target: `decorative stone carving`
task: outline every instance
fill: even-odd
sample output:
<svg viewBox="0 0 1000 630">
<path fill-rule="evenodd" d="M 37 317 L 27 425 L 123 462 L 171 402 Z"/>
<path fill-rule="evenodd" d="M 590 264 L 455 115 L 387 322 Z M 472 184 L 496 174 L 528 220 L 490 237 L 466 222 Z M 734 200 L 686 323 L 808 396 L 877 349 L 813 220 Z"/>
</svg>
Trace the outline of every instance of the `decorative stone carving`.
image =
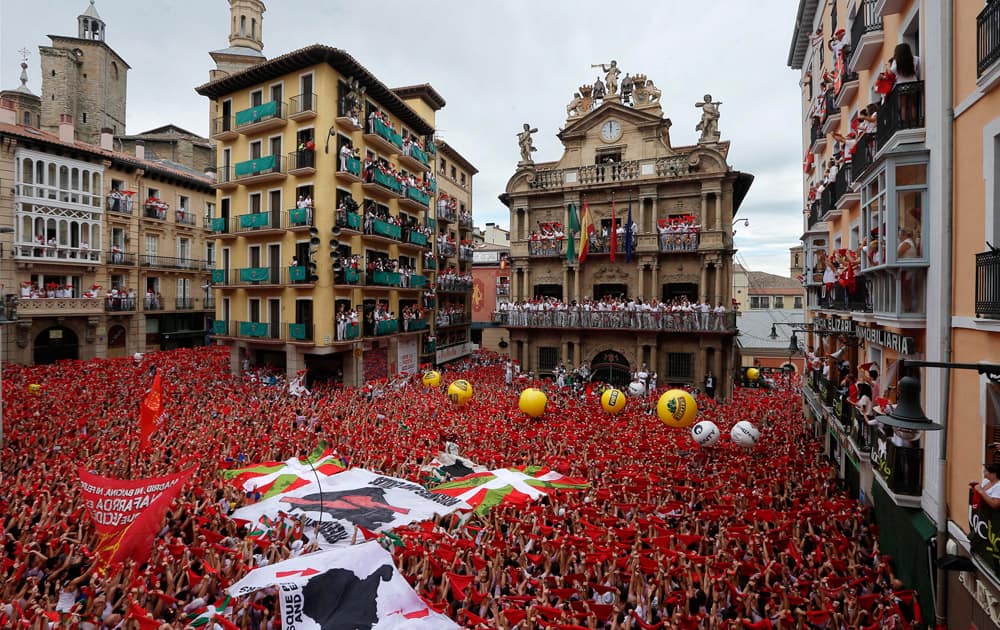
<svg viewBox="0 0 1000 630">
<path fill-rule="evenodd" d="M 581 110 L 584 100 L 581 96 L 580 92 L 576 92 L 573 99 L 566 107 L 567 118 L 573 118 L 581 116 Z"/>
<path fill-rule="evenodd" d="M 606 265 L 600 267 L 594 274 L 594 279 L 609 280 L 623 280 L 627 279 L 629 274 L 621 268 Z"/>
<path fill-rule="evenodd" d="M 659 105 L 659 101 L 662 91 L 656 88 L 652 80 L 647 78 L 645 74 L 637 74 L 632 78 L 633 88 L 633 100 L 635 108 L 649 107 Z"/>
<path fill-rule="evenodd" d="M 620 70 L 618 69 L 616 60 L 612 60 L 609 65 L 601 64 L 592 64 L 591 68 L 600 68 L 605 74 L 604 86 L 606 90 L 606 98 L 609 100 L 617 100 L 618 94 L 618 78 L 620 75 Z"/>
<path fill-rule="evenodd" d="M 523 126 L 523 131 L 517 134 L 521 156 L 521 160 L 518 166 L 523 166 L 533 164 L 531 153 L 537 150 L 533 145 L 531 134 L 538 132 L 538 128 L 532 128 L 527 122 Z"/>
<path fill-rule="evenodd" d="M 696 103 L 695 106 L 702 109 L 702 116 L 701 120 L 696 127 L 696 131 L 701 131 L 701 136 L 698 143 L 714 143 L 719 141 L 720 135 L 718 128 L 718 121 L 720 117 L 719 106 L 723 103 L 713 101 L 711 94 L 705 94 L 703 102 Z"/>
<path fill-rule="evenodd" d="M 30 332 L 32 325 L 31 320 L 26 320 L 24 321 L 18 321 L 16 328 L 16 343 L 19 348 L 24 349 L 29 345 L 30 339 Z"/>
</svg>

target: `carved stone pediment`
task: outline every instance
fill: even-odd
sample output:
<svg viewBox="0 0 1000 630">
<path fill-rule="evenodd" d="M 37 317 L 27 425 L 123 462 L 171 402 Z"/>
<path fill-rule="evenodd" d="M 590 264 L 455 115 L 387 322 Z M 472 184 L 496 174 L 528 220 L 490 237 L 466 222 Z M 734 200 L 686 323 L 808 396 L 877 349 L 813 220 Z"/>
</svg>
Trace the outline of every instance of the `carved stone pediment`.
<svg viewBox="0 0 1000 630">
<path fill-rule="evenodd" d="M 628 272 L 622 268 L 608 265 L 601 266 L 594 274 L 593 277 L 596 280 L 626 280 L 629 276 Z"/>
</svg>

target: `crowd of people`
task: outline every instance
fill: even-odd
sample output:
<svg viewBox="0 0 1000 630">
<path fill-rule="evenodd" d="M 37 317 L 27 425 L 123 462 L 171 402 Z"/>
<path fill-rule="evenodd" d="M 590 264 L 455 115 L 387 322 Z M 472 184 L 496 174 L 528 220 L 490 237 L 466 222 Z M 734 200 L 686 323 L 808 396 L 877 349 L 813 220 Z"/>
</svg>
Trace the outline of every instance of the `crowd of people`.
<svg viewBox="0 0 1000 630">
<path fill-rule="evenodd" d="M 223 480 L 218 470 L 294 457 L 326 439 L 346 464 L 429 484 L 426 466 L 447 441 L 459 446 L 462 455 L 490 469 L 533 463 L 591 482 L 586 491 L 558 494 L 529 505 L 502 505 L 469 520 L 441 517 L 395 530 L 394 560 L 408 581 L 429 604 L 467 628 L 625 630 L 669 628 L 903 628 L 919 614 L 914 597 L 894 576 L 890 559 L 880 552 L 868 509 L 846 495 L 800 413 L 798 388 L 738 389 L 722 404 L 699 395 L 699 420 L 713 420 L 725 433 L 738 420 L 751 420 L 762 432 L 762 443 L 752 450 L 739 449 L 725 438 L 716 448 L 698 450 L 687 430 L 669 429 L 632 404 L 613 418 L 600 410 L 596 389 L 575 390 L 533 380 L 524 384 L 546 388 L 550 412 L 535 421 L 517 411 L 517 393 L 505 384 L 506 360 L 483 353 L 444 370 L 445 382 L 465 377 L 476 390 L 468 406 L 455 408 L 440 390 L 422 387 L 416 375 L 400 387 L 333 388 L 313 383 L 311 395 L 293 397 L 282 379 L 230 375 L 227 349 L 204 348 L 149 354 L 140 359 L 112 359 L 28 367 L 6 365 L 3 381 L 7 432 L 2 458 L 3 583 L 0 587 L 0 626 L 103 630 L 120 627 L 183 628 L 207 606 L 224 601 L 224 589 L 252 569 L 315 549 L 309 528 L 287 527 L 256 536 L 227 515 L 256 499 Z M 168 512 L 147 564 L 128 562 L 104 572 L 94 563 L 95 533 L 75 481 L 80 468 L 122 479 L 162 476 L 194 465 L 196 471 Z M 219 615 L 243 630 L 278 629 L 280 625 L 277 589 L 266 589 L 255 596 L 230 599 Z M 156 367 L 163 380 L 166 419 L 149 452 L 135 450 L 134 428 L 138 405 Z M 40 396 L 24 395 L 30 383 L 42 385 Z"/>
<path fill-rule="evenodd" d="M 700 227 L 695 216 L 683 216 L 666 219 L 660 219 L 657 226 L 661 251 L 693 251 L 698 249 Z"/>
<path fill-rule="evenodd" d="M 436 313 L 436 320 L 437 326 L 446 326 L 467 322 L 464 304 L 456 302 L 448 302 L 441 304 Z"/>
<path fill-rule="evenodd" d="M 501 321 L 512 326 L 588 328 L 635 328 L 645 330 L 682 330 L 703 331 L 722 330 L 733 326 L 727 319 L 727 308 L 720 302 L 715 308 L 708 302 L 689 301 L 684 295 L 670 301 L 636 298 L 620 298 L 606 296 L 598 300 L 586 298 L 581 302 L 574 300 L 566 302 L 554 297 L 538 297 L 532 300 L 515 302 L 501 301 L 496 314 Z"/>
<path fill-rule="evenodd" d="M 446 291 L 466 291 L 471 290 L 473 283 L 472 272 L 462 272 L 454 267 L 450 267 L 437 274 L 437 286 L 439 290 Z"/>
</svg>

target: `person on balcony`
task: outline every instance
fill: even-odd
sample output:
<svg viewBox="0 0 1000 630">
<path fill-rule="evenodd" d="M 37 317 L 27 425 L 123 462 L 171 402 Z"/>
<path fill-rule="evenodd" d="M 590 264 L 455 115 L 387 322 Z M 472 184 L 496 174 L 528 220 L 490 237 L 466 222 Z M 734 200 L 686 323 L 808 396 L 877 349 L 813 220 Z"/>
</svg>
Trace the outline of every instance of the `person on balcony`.
<svg viewBox="0 0 1000 630">
<path fill-rule="evenodd" d="M 989 508 L 995 510 L 1000 508 L 1000 463 L 991 463 L 984 466 L 984 476 L 982 480 L 973 487 L 973 491 L 978 495 L 981 501 L 986 503 Z"/>
</svg>

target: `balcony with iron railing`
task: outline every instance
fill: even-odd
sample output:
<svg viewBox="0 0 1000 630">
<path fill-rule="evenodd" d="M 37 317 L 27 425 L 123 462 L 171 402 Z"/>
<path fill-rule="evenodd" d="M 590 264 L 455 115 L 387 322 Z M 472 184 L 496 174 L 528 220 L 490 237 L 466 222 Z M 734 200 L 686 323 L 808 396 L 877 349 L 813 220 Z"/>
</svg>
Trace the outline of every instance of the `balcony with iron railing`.
<svg viewBox="0 0 1000 630">
<path fill-rule="evenodd" d="M 288 333 L 288 340 L 292 343 L 312 343 L 315 338 L 315 326 L 310 323 L 287 323 Z"/>
<path fill-rule="evenodd" d="M 430 248 L 430 241 L 428 235 L 410 228 L 409 230 L 405 230 L 405 237 L 404 241 L 408 244 L 423 248 Z"/>
<path fill-rule="evenodd" d="M 109 251 L 105 253 L 107 265 L 120 266 L 135 266 L 136 262 L 136 255 L 133 253 L 127 253 L 118 248 L 113 248 Z"/>
<path fill-rule="evenodd" d="M 131 195 L 122 194 L 115 191 L 108 195 L 106 199 L 106 207 L 109 212 L 121 214 L 132 214 L 133 198 Z"/>
<path fill-rule="evenodd" d="M 232 116 L 221 116 L 216 118 L 212 122 L 210 136 L 211 140 L 221 140 L 223 141 L 235 139 L 238 135 Z"/>
<path fill-rule="evenodd" d="M 676 156 L 619 162 L 608 164 L 599 164 L 561 169 L 544 169 L 536 171 L 534 179 L 529 181 L 529 186 L 538 189 L 551 189 L 606 184 L 613 184 L 626 181 L 686 176 L 692 172 L 688 154 Z"/>
<path fill-rule="evenodd" d="M 428 155 L 414 142 L 404 143 L 401 153 L 397 156 L 401 166 L 415 172 L 422 172 L 430 169 Z"/>
<path fill-rule="evenodd" d="M 439 256 L 447 258 L 455 256 L 457 253 L 457 248 L 456 244 L 448 242 L 438 242 L 438 252 Z"/>
<path fill-rule="evenodd" d="M 235 128 L 240 133 L 248 135 L 282 127 L 288 123 L 285 118 L 287 110 L 286 104 L 281 101 L 272 100 L 268 102 L 236 112 L 235 117 Z"/>
<path fill-rule="evenodd" d="M 104 313 L 104 298 L 34 298 L 19 300 L 17 307 L 19 317 L 37 317 L 50 316 L 57 317 L 73 315 L 98 315 Z"/>
<path fill-rule="evenodd" d="M 548 257 L 558 257 L 564 255 L 563 244 L 563 239 L 551 239 L 533 240 L 528 242 L 528 251 L 529 257 L 535 257 L 539 258 Z"/>
<path fill-rule="evenodd" d="M 807 227 L 807 231 L 812 231 L 815 226 L 822 221 L 821 203 L 818 199 L 809 204 L 806 223 Z"/>
<path fill-rule="evenodd" d="M 169 210 L 169 204 L 156 200 L 158 201 L 148 201 L 143 204 L 143 217 L 149 219 L 154 219 L 166 222 Z"/>
<path fill-rule="evenodd" d="M 279 267 L 247 267 L 237 269 L 237 274 L 238 284 L 245 287 L 268 287 L 277 286 L 282 284 L 282 269 Z"/>
<path fill-rule="evenodd" d="M 360 232 L 362 229 L 362 224 L 361 215 L 356 212 L 347 212 L 338 209 L 335 215 L 335 223 L 338 228 L 352 230 Z"/>
<path fill-rule="evenodd" d="M 288 118 L 297 121 L 308 120 L 314 118 L 317 113 L 317 94 L 309 92 L 300 94 L 296 96 L 289 98 L 288 109 Z"/>
<path fill-rule="evenodd" d="M 870 133 L 865 133 L 858 140 L 850 164 L 851 175 L 852 181 L 860 181 L 866 171 L 874 161 L 878 150 L 878 146 L 876 136 Z"/>
<path fill-rule="evenodd" d="M 813 117 L 810 127 L 810 148 L 813 154 L 817 155 L 821 154 L 826 145 L 827 135 L 823 130 L 823 123 L 819 117 Z"/>
<path fill-rule="evenodd" d="M 175 297 L 175 310 L 189 310 L 194 309 L 195 303 L 194 298 L 188 297 Z"/>
<path fill-rule="evenodd" d="M 923 129 L 925 125 L 924 114 L 924 81 L 913 81 L 896 84 L 886 97 L 877 117 L 877 135 L 878 149 L 882 151 L 892 139 L 894 135 L 901 131 L 915 129 Z"/>
<path fill-rule="evenodd" d="M 212 234 L 223 234 L 232 233 L 227 218 L 223 217 L 214 217 L 209 219 L 208 226 Z"/>
<path fill-rule="evenodd" d="M 121 296 L 107 296 L 105 299 L 105 312 L 135 312 L 137 309 L 137 300 L 135 297 Z"/>
<path fill-rule="evenodd" d="M 414 186 L 407 186 L 405 189 L 405 194 L 404 198 L 400 200 L 400 205 L 407 209 L 415 212 L 419 212 L 428 209 L 431 199 L 429 194 Z"/>
<path fill-rule="evenodd" d="M 458 214 L 456 210 L 450 206 L 447 200 L 439 199 L 436 211 L 436 219 L 443 222 L 455 223 L 458 219 Z"/>
<path fill-rule="evenodd" d="M 467 246 L 460 246 L 459 248 L 458 257 L 459 261 L 466 262 L 471 262 L 474 257 L 474 253 L 472 248 Z"/>
<path fill-rule="evenodd" d="M 374 334 L 377 336 L 383 336 L 398 333 L 399 331 L 399 322 L 395 319 L 384 320 L 376 321 L 375 324 Z"/>
<path fill-rule="evenodd" d="M 361 329 L 360 324 L 345 322 L 342 327 L 338 324 L 335 335 L 335 340 L 338 342 L 342 342 L 355 340 L 361 338 Z"/>
<path fill-rule="evenodd" d="M 147 267 L 199 271 L 205 270 L 205 266 L 204 261 L 191 259 L 186 257 L 178 257 L 162 256 L 155 254 L 142 254 L 139 256 L 140 266 Z"/>
<path fill-rule="evenodd" d="M 233 176 L 234 182 L 246 184 L 263 182 L 283 179 L 286 177 L 284 156 L 279 155 L 269 155 L 236 163 L 233 167 Z"/>
<path fill-rule="evenodd" d="M 843 426 L 850 426 L 850 438 L 859 452 L 869 452 L 875 441 L 878 432 L 876 426 L 870 425 L 862 412 L 845 401 L 845 412 L 849 414 L 850 421 Z"/>
<path fill-rule="evenodd" d="M 837 282 L 828 289 L 823 285 L 807 287 L 807 303 L 810 309 L 845 312 L 872 313 L 872 306 L 868 288 L 869 280 L 866 275 L 858 274 L 853 278 L 853 285 L 849 283 L 845 286 Z"/>
<path fill-rule="evenodd" d="M 384 153 L 396 154 L 401 152 L 403 147 L 403 140 L 401 135 L 380 120 L 379 118 L 373 117 L 368 122 L 368 131 L 364 135 L 364 141 L 370 148 L 374 148 L 380 150 Z"/>
<path fill-rule="evenodd" d="M 182 226 L 190 226 L 192 227 L 197 226 L 197 216 L 189 210 L 184 208 L 175 209 L 175 223 Z"/>
<path fill-rule="evenodd" d="M 869 70 L 883 44 L 883 19 L 876 6 L 878 0 L 860 0 L 851 28 L 851 42 L 852 50 L 849 63 L 849 71 Z"/>
<path fill-rule="evenodd" d="M 354 157 L 346 157 L 338 158 L 338 165 L 337 174 L 338 178 L 351 182 L 358 182 L 362 181 L 362 172 L 361 159 Z"/>
<path fill-rule="evenodd" d="M 976 254 L 975 308 L 976 316 L 980 318 L 1000 319 L 1000 249 L 992 249 L 989 251 Z"/>
<path fill-rule="evenodd" d="M 239 215 L 235 217 L 236 228 L 236 232 L 245 236 L 255 233 L 262 233 L 271 234 L 277 231 L 283 231 L 282 218 L 282 213 L 279 211 L 267 211 Z"/>
<path fill-rule="evenodd" d="M 216 301 L 213 295 L 209 295 L 202 299 L 202 306 L 203 310 L 214 310 L 216 306 Z"/>
<path fill-rule="evenodd" d="M 287 211 L 285 219 L 284 227 L 289 230 L 308 229 L 314 225 L 314 208 L 294 208 Z"/>
<path fill-rule="evenodd" d="M 424 319 L 414 318 L 412 319 L 400 318 L 399 322 L 400 330 L 403 332 L 417 332 L 427 330 L 429 326 L 428 322 Z"/>
<path fill-rule="evenodd" d="M 315 151 L 310 149 L 302 149 L 288 153 L 287 158 L 288 175 L 301 176 L 310 175 L 316 172 L 316 160 Z"/>
<path fill-rule="evenodd" d="M 736 312 L 706 314 L 687 312 L 571 311 L 562 311 L 499 311 L 493 313 L 493 322 L 508 328 L 583 329 L 606 330 L 638 330 L 669 333 L 709 333 L 732 334 L 736 332 Z"/>
<path fill-rule="evenodd" d="M 256 340 L 261 341 L 270 341 L 277 342 L 284 341 L 282 332 L 288 328 L 279 323 L 238 321 L 230 330 L 231 336 Z"/>
<path fill-rule="evenodd" d="M 985 8 L 977 15 L 977 77 L 981 77 L 1000 60 L 1000 0 L 987 0 Z"/>
<path fill-rule="evenodd" d="M 400 199 L 403 195 L 403 187 L 401 182 L 390 174 L 374 166 L 366 175 L 363 187 L 367 192 L 374 193 L 378 193 L 388 198 L 395 199 Z"/>
<path fill-rule="evenodd" d="M 396 241 L 402 241 L 402 230 L 401 226 L 389 222 L 376 219 L 372 223 L 371 233 L 368 235 Z"/>
<path fill-rule="evenodd" d="M 918 497 L 922 494 L 923 467 L 924 451 L 918 445 L 904 446 L 907 442 L 891 435 L 881 428 L 875 432 L 870 451 L 870 459 L 873 469 L 889 491 L 895 495 Z"/>
<path fill-rule="evenodd" d="M 437 328 L 445 328 L 465 325 L 471 323 L 471 318 L 466 313 L 437 313 L 435 320 Z"/>
</svg>

